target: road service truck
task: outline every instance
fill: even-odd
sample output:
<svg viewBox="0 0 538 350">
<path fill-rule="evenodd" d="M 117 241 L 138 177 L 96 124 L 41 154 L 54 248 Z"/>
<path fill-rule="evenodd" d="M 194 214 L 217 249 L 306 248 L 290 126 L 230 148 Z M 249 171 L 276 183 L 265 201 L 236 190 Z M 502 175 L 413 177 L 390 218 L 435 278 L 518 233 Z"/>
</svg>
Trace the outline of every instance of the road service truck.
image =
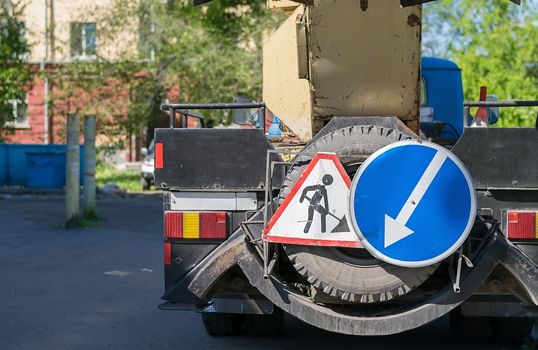
<svg viewBox="0 0 538 350">
<path fill-rule="evenodd" d="M 264 43 L 263 66 L 263 102 L 192 104 L 166 104 L 161 107 L 170 117 L 170 127 L 155 130 L 155 186 L 163 190 L 165 292 L 161 309 L 199 311 L 209 335 L 235 334 L 243 327 L 252 334 L 273 334 L 281 328 L 284 312 L 327 331 L 357 335 L 389 335 L 416 328 L 450 313 L 452 329 L 463 336 L 482 337 L 491 334 L 508 341 L 528 335 L 538 311 L 538 130 L 529 128 L 466 128 L 443 142 L 420 131 L 421 125 L 434 131 L 455 129 L 436 119 L 434 109 L 421 118 L 421 0 L 325 0 L 269 1 L 267 7 L 286 11 L 288 17 Z M 279 117 L 303 145 L 292 148 L 269 142 L 263 130 L 252 128 L 220 129 L 176 128 L 176 121 L 188 125 L 189 111 L 209 109 L 232 109 L 236 123 L 245 123 L 256 109 L 260 125 L 265 125 L 266 107 Z M 469 125 L 470 108 L 478 108 L 477 117 L 493 112 L 493 108 L 533 107 L 537 101 L 480 101 L 460 105 L 458 126 Z"/>
</svg>

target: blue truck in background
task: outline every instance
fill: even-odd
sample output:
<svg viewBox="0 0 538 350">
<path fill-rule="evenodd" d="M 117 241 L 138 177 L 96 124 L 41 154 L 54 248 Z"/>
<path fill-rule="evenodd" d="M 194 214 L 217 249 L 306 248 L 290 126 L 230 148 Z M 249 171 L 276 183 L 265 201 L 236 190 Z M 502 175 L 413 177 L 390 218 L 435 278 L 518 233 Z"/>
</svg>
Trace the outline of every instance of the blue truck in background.
<svg viewBox="0 0 538 350">
<path fill-rule="evenodd" d="M 421 129 L 427 137 L 442 139 L 457 139 L 462 135 L 464 127 L 464 120 L 463 105 L 464 99 L 461 72 L 456 63 L 446 59 L 430 57 L 423 57 L 421 61 L 421 120 L 420 118 Z"/>
<path fill-rule="evenodd" d="M 463 134 L 465 127 L 469 126 L 472 120 L 471 116 L 465 115 L 464 108 L 464 98 L 461 71 L 456 63 L 447 59 L 432 57 L 422 57 L 421 61 L 420 114 L 420 128 L 424 137 L 429 138 L 442 143 L 455 143 Z M 494 124 L 498 121 L 499 111 L 498 107 L 487 107 L 485 110 L 488 118 L 487 125 Z M 496 101 L 499 99 L 494 95 L 487 95 L 485 101 Z"/>
</svg>

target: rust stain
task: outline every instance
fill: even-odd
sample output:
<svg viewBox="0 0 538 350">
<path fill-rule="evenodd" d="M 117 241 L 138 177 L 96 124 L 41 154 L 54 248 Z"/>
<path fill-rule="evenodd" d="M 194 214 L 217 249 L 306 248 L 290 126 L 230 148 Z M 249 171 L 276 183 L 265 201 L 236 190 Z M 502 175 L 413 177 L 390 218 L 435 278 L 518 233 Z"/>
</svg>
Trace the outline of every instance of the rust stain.
<svg viewBox="0 0 538 350">
<path fill-rule="evenodd" d="M 410 14 L 408 17 L 407 22 L 408 25 L 412 27 L 419 26 L 421 25 L 421 21 L 419 17 L 418 16 L 414 14 Z"/>
</svg>

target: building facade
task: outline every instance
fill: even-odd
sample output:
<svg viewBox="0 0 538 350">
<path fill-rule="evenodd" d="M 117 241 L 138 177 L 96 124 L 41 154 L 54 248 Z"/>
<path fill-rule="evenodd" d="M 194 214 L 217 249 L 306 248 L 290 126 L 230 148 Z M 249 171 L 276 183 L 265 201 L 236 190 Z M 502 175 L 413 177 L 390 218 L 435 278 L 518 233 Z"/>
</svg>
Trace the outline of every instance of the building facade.
<svg viewBox="0 0 538 350">
<path fill-rule="evenodd" d="M 115 10 L 115 0 L 98 0 L 90 2 L 82 0 L 30 0 L 24 8 L 24 33 L 31 49 L 28 59 L 32 78 L 24 101 L 10 101 L 15 121 L 6 126 L 11 130 L 3 136 L 5 142 L 16 143 L 48 144 L 65 142 L 65 126 L 66 118 L 69 113 L 87 114 L 106 113 L 105 119 L 108 123 L 121 122 L 128 112 L 129 94 L 121 81 L 107 80 L 108 96 L 104 88 L 85 88 L 78 87 L 74 93 L 58 78 L 74 64 L 92 64 L 97 61 L 112 63 L 124 59 L 139 60 L 138 50 L 140 37 L 136 15 L 128 20 L 129 25 L 111 35 L 107 28 Z M 123 143 L 126 149 L 125 156 L 126 160 L 136 160 L 139 156 L 139 148 L 145 146 L 147 140 L 139 129 L 128 135 L 114 135 L 113 137 L 124 138 Z M 169 89 L 171 99 L 177 99 L 179 95 L 178 86 Z M 98 138 L 98 142 L 106 143 L 109 136 L 104 131 Z"/>
</svg>

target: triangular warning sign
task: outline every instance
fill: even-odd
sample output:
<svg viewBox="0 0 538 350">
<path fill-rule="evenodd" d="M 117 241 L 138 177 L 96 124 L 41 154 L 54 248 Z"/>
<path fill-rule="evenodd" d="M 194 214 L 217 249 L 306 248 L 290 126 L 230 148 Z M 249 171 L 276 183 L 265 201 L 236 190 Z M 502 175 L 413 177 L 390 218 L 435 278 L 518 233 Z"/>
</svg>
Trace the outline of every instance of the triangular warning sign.
<svg viewBox="0 0 538 350">
<path fill-rule="evenodd" d="M 271 219 L 264 231 L 264 238 L 269 242 L 306 245 L 354 247 L 361 247 L 358 237 L 353 231 L 348 212 L 348 198 L 351 181 L 336 154 L 332 153 L 318 153 L 301 175 L 299 179 Z"/>
</svg>

